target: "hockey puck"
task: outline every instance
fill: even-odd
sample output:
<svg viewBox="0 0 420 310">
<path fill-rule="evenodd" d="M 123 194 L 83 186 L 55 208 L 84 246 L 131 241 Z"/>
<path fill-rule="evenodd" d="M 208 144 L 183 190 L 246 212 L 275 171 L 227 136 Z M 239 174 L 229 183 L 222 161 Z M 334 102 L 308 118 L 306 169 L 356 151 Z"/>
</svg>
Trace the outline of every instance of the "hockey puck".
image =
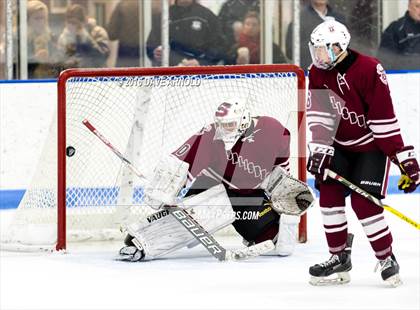
<svg viewBox="0 0 420 310">
<path fill-rule="evenodd" d="M 76 152 L 74 147 L 72 146 L 68 146 L 66 149 L 66 154 L 68 157 L 72 157 L 75 153 Z"/>
</svg>

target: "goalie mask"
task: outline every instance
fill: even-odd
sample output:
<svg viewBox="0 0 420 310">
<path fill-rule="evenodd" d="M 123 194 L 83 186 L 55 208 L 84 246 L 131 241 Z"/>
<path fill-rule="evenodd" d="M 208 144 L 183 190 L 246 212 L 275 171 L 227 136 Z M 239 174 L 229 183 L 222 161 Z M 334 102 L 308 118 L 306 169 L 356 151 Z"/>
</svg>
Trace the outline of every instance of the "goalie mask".
<svg viewBox="0 0 420 310">
<path fill-rule="evenodd" d="M 311 55 L 313 64 L 318 68 L 326 70 L 330 70 L 335 66 L 338 59 L 346 50 L 349 44 L 351 38 L 346 26 L 334 20 L 327 20 L 314 29 L 310 37 L 309 48 Z M 337 55 L 334 49 L 335 45 L 340 50 Z"/>
<path fill-rule="evenodd" d="M 251 120 L 250 111 L 246 107 L 245 100 L 241 99 L 229 99 L 220 104 L 215 114 L 216 133 L 214 139 L 217 140 L 223 140 L 226 150 L 231 149 L 236 142 L 245 132 L 249 128 L 251 124 Z"/>
</svg>

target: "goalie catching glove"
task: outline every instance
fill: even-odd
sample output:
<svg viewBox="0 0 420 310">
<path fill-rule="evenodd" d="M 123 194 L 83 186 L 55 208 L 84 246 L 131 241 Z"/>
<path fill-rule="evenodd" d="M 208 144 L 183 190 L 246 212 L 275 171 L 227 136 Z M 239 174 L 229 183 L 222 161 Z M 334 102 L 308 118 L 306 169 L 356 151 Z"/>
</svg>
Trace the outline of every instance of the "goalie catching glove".
<svg viewBox="0 0 420 310">
<path fill-rule="evenodd" d="M 307 184 L 299 180 L 294 179 L 289 175 L 278 165 L 263 182 L 261 186 L 265 191 L 267 195 L 271 199 L 270 205 L 276 212 L 289 215 L 301 215 L 305 213 L 309 207 L 313 205 L 315 200 L 314 195 Z"/>
<path fill-rule="evenodd" d="M 401 176 L 398 182 L 398 188 L 406 193 L 410 193 L 416 190 L 417 186 L 420 184 L 419 175 L 419 166 L 415 156 L 414 146 L 405 146 L 398 152 L 397 152 L 395 156 L 390 159 L 399 166 L 401 172 Z"/>
</svg>

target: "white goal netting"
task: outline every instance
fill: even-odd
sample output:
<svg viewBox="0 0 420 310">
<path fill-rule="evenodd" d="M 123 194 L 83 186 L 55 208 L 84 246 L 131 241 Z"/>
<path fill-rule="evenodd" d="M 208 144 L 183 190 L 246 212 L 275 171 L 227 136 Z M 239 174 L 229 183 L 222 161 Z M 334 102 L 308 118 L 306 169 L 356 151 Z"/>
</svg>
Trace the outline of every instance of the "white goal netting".
<svg viewBox="0 0 420 310">
<path fill-rule="evenodd" d="M 86 77 L 74 75 L 65 81 L 65 100 L 59 101 L 66 109 L 59 108 L 58 113 L 65 113 L 65 117 L 54 119 L 31 186 L 26 192 L 19 206 L 7 236 L 2 236 L 2 243 L 36 246 L 55 246 L 57 242 L 57 209 L 57 195 L 58 187 L 57 176 L 65 174 L 66 228 L 67 242 L 89 240 L 107 240 L 123 237 L 118 228 L 122 216 L 133 221 L 139 220 L 154 211 L 142 204 L 143 193 L 142 184 L 106 146 L 81 123 L 86 118 L 147 177 L 151 177 L 154 168 L 160 157 L 171 153 L 192 135 L 199 131 L 204 125 L 212 123 L 215 110 L 225 98 L 246 97 L 252 116 L 273 116 L 291 131 L 291 173 L 297 177 L 299 156 L 298 151 L 299 130 L 298 125 L 298 78 L 295 72 L 286 72 L 248 73 L 155 75 L 143 76 L 139 74 L 104 76 L 100 73 Z M 65 118 L 65 131 L 58 132 L 66 138 L 65 147 L 67 152 L 65 169 L 57 169 L 57 122 Z"/>
</svg>

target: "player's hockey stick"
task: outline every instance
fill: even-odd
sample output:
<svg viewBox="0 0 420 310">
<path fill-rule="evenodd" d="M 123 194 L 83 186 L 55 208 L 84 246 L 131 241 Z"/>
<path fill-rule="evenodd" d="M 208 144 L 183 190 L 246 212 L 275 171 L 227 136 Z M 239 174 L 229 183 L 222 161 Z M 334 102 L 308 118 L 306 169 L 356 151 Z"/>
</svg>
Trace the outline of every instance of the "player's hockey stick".
<svg viewBox="0 0 420 310">
<path fill-rule="evenodd" d="M 248 258 L 255 257 L 268 252 L 275 248 L 274 244 L 271 239 L 246 248 L 235 250 L 227 250 L 219 244 L 215 238 L 210 234 L 185 210 L 177 206 L 166 206 L 171 215 L 192 234 L 194 238 L 204 246 L 209 253 L 220 261 L 248 259 Z M 140 171 L 138 171 L 132 163 L 116 148 L 86 119 L 82 122 L 89 130 L 92 133 L 97 137 L 117 156 L 126 164 L 128 168 L 132 170 L 143 182 L 147 183 L 148 181 Z"/>
<path fill-rule="evenodd" d="M 367 192 L 346 179 L 345 178 L 330 170 L 326 170 L 326 175 L 331 178 L 337 181 L 366 198 L 378 206 L 385 209 L 416 228 L 420 230 L 420 224 L 410 218 L 397 210 L 388 205 L 383 204 L 380 199 L 377 198 Z"/>
</svg>

